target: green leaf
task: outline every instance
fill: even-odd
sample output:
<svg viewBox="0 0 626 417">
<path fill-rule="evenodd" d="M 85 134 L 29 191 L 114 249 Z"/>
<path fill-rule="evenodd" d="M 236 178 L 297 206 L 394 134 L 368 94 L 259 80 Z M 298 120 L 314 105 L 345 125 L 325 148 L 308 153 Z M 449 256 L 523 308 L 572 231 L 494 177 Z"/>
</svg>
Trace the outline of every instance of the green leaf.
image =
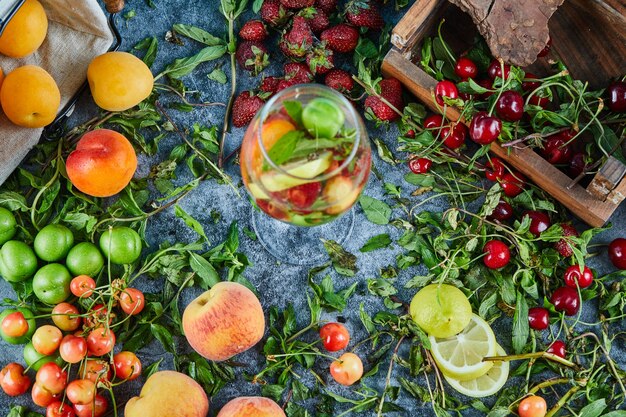
<svg viewBox="0 0 626 417">
<path fill-rule="evenodd" d="M 147 367 L 142 371 L 142 376 L 147 379 L 148 378 L 153 374 L 159 371 L 160 364 L 163 362 L 164 358 L 162 358 L 155 362 L 154 362 Z"/>
<path fill-rule="evenodd" d="M 29 209 L 26 199 L 23 195 L 16 192 L 8 191 L 0 193 L 0 206 L 1 206 L 11 211 L 28 211 Z"/>
<path fill-rule="evenodd" d="M 180 34 L 196 41 L 204 44 L 208 46 L 214 46 L 223 45 L 226 43 L 221 39 L 214 36 L 208 32 L 202 29 L 195 26 L 182 24 L 174 24 L 173 28 L 176 33 Z"/>
<path fill-rule="evenodd" d="M 359 314 L 361 321 L 363 324 L 369 335 L 375 332 L 376 330 L 375 326 L 371 318 L 367 312 L 366 313 L 363 301 L 360 305 L 359 310 Z"/>
<path fill-rule="evenodd" d="M 155 337 L 162 345 L 166 351 L 175 354 L 175 347 L 172 335 L 168 329 L 162 325 L 157 323 L 151 323 L 150 328 L 151 332 Z"/>
<path fill-rule="evenodd" d="M 392 211 L 390 207 L 384 202 L 374 198 L 364 195 L 362 195 L 359 200 L 359 203 L 369 221 L 375 224 L 383 225 L 388 224 L 391 216 Z"/>
<path fill-rule="evenodd" d="M 143 58 L 143 62 L 150 68 L 153 64 L 157 55 L 158 42 L 157 38 L 155 36 L 146 38 L 135 45 L 134 50 L 144 50 L 146 51 Z"/>
<path fill-rule="evenodd" d="M 252 9 L 255 14 L 258 14 L 260 10 L 264 0 L 254 0 Z"/>
<path fill-rule="evenodd" d="M 302 125 L 302 114 L 303 110 L 301 102 L 292 100 L 287 100 L 282 103 L 287 113 L 298 125 Z"/>
<path fill-rule="evenodd" d="M 380 234 L 375 236 L 374 236 L 367 241 L 360 250 L 363 253 L 372 251 L 388 247 L 392 241 L 388 234 Z"/>
<path fill-rule="evenodd" d="M 190 252 L 189 254 L 190 256 L 189 261 L 191 269 L 202 279 L 198 283 L 199 286 L 205 290 L 209 289 L 221 281 L 217 272 L 210 262 L 201 256 L 194 252 Z"/>
<path fill-rule="evenodd" d="M 204 230 L 203 226 L 195 219 L 190 215 L 183 210 L 179 205 L 175 205 L 175 209 L 174 211 L 176 216 L 182 219 L 185 223 L 188 226 L 197 233 L 208 243 L 208 239 Z"/>
<path fill-rule="evenodd" d="M 391 165 L 396 165 L 396 162 L 394 157 L 392 153 L 388 147 L 382 140 L 378 139 L 374 139 L 374 141 L 376 145 L 379 157 L 385 162 L 386 162 Z"/>
<path fill-rule="evenodd" d="M 332 261 L 333 266 L 337 273 L 347 276 L 354 276 L 358 270 L 356 263 L 356 256 L 347 251 L 338 243 L 332 240 L 328 240 L 322 239 L 324 247 Z"/>
<path fill-rule="evenodd" d="M 601 416 L 604 417 L 626 417 L 626 411 L 620 410 L 616 410 L 603 415 Z"/>
<path fill-rule="evenodd" d="M 228 80 L 226 75 L 222 69 L 221 68 L 217 68 L 207 75 L 208 79 L 215 81 L 221 84 L 226 84 Z"/>
<path fill-rule="evenodd" d="M 606 400 L 603 398 L 590 403 L 580 410 L 579 417 L 599 417 L 606 408 L 607 407 Z"/>
<path fill-rule="evenodd" d="M 193 56 L 184 58 L 177 59 L 169 65 L 166 68 L 159 76 L 167 76 L 173 79 L 178 79 L 189 74 L 202 63 L 217 59 L 223 56 L 226 52 L 226 46 L 210 46 L 201 50 L 200 52 Z"/>
<path fill-rule="evenodd" d="M 517 293 L 516 304 L 512 333 L 512 342 L 513 348 L 516 353 L 521 353 L 525 346 L 529 336 L 528 307 L 525 297 L 519 290 Z"/>
<path fill-rule="evenodd" d="M 7 417 L 43 417 L 43 415 L 38 413 L 27 411 L 29 410 L 22 406 L 12 406 Z"/>
<path fill-rule="evenodd" d="M 268 153 L 269 159 L 277 165 L 281 165 L 291 158 L 298 142 L 304 138 L 304 132 L 296 130 L 285 133 L 273 146 L 272 146 Z"/>
</svg>

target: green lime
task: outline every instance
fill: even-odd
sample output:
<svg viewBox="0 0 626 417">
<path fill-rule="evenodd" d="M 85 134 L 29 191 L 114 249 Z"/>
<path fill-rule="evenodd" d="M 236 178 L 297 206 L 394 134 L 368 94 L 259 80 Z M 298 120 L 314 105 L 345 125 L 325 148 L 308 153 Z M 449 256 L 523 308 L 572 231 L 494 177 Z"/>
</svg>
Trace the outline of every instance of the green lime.
<svg viewBox="0 0 626 417">
<path fill-rule="evenodd" d="M 95 278 L 103 267 L 104 265 L 104 259 L 99 249 L 93 244 L 89 242 L 81 242 L 74 246 L 69 252 L 66 258 L 66 265 L 73 276 L 86 275 Z"/>
<path fill-rule="evenodd" d="M 302 122 L 304 126 L 311 135 L 317 138 L 334 138 L 343 126 L 345 121 L 345 115 L 341 108 L 332 100 L 325 98 L 315 98 L 304 107 L 302 115 Z"/>
<path fill-rule="evenodd" d="M 35 252 L 40 259 L 49 262 L 54 262 L 64 259 L 74 243 L 74 237 L 72 231 L 68 228 L 59 224 L 50 224 L 41 229 L 34 239 L 34 248 Z"/>
<path fill-rule="evenodd" d="M 11 337 L 4 334 L 0 328 L 0 335 L 4 341 L 10 344 L 25 344 L 30 340 L 36 329 L 36 322 L 33 314 L 28 308 L 22 307 L 17 308 L 12 308 L 3 310 L 0 314 L 0 325 L 5 317 L 10 314 L 18 311 L 22 313 L 27 321 L 28 325 L 28 330 L 26 334 L 20 337 Z"/>
<path fill-rule="evenodd" d="M 115 227 L 105 231 L 102 235 L 99 242 L 100 248 L 106 257 L 110 257 L 111 263 L 118 264 L 129 264 L 138 259 L 141 254 L 142 248 L 142 243 L 139 234 L 134 230 L 128 227 Z"/>
<path fill-rule="evenodd" d="M 23 242 L 15 240 L 9 240 L 4 244 L 0 250 L 0 273 L 8 282 L 21 282 L 31 277 L 37 269 L 38 263 L 36 256 L 30 246 Z"/>
<path fill-rule="evenodd" d="M 65 266 L 57 263 L 53 263 L 44 266 L 38 270 L 33 278 L 33 290 L 38 299 L 47 304 L 55 305 L 64 301 L 70 296 L 70 283 L 72 278 L 69 272 Z"/>
<path fill-rule="evenodd" d="M 410 306 L 410 313 L 414 321 L 427 333 L 432 336 L 439 338 L 446 338 L 454 336 L 463 330 L 470 322 L 472 318 L 472 309 L 468 299 L 462 291 L 453 286 L 445 284 L 431 284 L 420 290 L 414 297 Z"/>
<path fill-rule="evenodd" d="M 45 364 L 50 362 L 54 362 L 61 366 L 65 365 L 62 359 L 58 354 L 48 355 L 43 355 L 36 351 L 31 341 L 24 346 L 23 352 L 23 356 L 25 361 L 28 366 L 32 368 L 36 372 Z"/>
<path fill-rule="evenodd" d="M 15 218 L 13 214 L 8 210 L 6 208 L 0 207 L 0 245 L 4 243 L 13 238 L 17 230 L 17 223 Z"/>
</svg>

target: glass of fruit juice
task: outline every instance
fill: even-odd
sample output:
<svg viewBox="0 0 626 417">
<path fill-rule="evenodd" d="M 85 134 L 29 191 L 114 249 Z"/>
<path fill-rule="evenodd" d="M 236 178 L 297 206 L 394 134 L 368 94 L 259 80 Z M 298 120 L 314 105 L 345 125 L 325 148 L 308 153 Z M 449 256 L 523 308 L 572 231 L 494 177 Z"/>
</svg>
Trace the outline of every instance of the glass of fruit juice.
<svg viewBox="0 0 626 417">
<path fill-rule="evenodd" d="M 258 209 L 253 211 L 253 225 L 258 238 L 267 250 L 281 261 L 293 264 L 313 264 L 326 258 L 322 243 L 324 239 L 342 243 L 350 236 L 355 216 L 350 210 L 358 199 L 368 179 L 371 166 L 371 151 L 364 123 L 351 102 L 338 92 L 325 86 L 314 84 L 304 84 L 287 88 L 271 98 L 257 114 L 245 134 L 241 149 L 240 162 L 243 181 Z"/>
</svg>

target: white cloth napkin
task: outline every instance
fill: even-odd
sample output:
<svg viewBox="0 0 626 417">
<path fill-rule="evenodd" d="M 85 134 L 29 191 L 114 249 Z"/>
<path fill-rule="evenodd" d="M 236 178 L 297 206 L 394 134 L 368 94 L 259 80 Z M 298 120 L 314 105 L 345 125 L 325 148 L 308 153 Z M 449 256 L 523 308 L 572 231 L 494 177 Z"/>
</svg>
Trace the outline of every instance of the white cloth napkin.
<svg viewBox="0 0 626 417">
<path fill-rule="evenodd" d="M 48 34 L 42 46 L 33 54 L 25 58 L 17 59 L 0 56 L 0 64 L 5 74 L 22 65 L 32 64 L 41 66 L 52 75 L 59 87 L 61 94 L 61 104 L 59 111 L 65 106 L 85 81 L 87 68 L 93 58 L 107 51 L 113 42 L 113 36 L 108 26 L 106 17 L 97 0 L 40 0 L 46 11 L 49 22 Z M 31 129 L 14 126 L 0 110 L 0 185 L 7 178 L 39 140 L 43 129 Z"/>
</svg>

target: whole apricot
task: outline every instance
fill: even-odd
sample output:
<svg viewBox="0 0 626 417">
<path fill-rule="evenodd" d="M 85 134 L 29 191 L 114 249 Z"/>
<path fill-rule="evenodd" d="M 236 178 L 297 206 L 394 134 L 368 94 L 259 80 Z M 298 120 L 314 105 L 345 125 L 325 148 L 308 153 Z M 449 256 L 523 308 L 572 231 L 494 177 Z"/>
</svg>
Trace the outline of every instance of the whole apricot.
<svg viewBox="0 0 626 417">
<path fill-rule="evenodd" d="M 1 67 L 0 68 L 0 88 L 1 90 L 4 79 L 5 78 L 4 73 Z"/>
<path fill-rule="evenodd" d="M 0 37 L 0 53 L 10 57 L 17 58 L 28 56 L 37 50 L 43 42 L 47 34 L 48 24 L 48 20 L 44 8 L 38 0 L 26 0 L 13 17 L 8 23 L 4 31 Z"/>
<path fill-rule="evenodd" d="M 49 73 L 40 67 L 32 65 L 27 65 L 17 68 L 5 76 L 0 92 L 0 103 L 5 114 L 11 122 L 19 126 L 33 128 L 43 127 L 53 122 L 56 117 L 61 101 L 60 91 L 55 81 Z"/>
<path fill-rule="evenodd" d="M 137 168 L 137 158 L 134 149 L 129 141 L 120 133 L 106 129 L 99 129 L 86 133 L 79 141 L 75 149 L 68 157 L 66 161 L 66 168 L 69 179 L 76 188 L 86 194 L 97 197 L 107 197 L 116 194 L 126 187 L 132 178 Z"/>
<path fill-rule="evenodd" d="M 220 411 L 216 417 L 246 417 L 250 416 L 259 417 L 285 417 L 285 413 L 279 405 L 271 399 L 263 397 L 238 397 L 227 403 Z"/>
<path fill-rule="evenodd" d="M 87 77 L 92 95 L 96 104 L 104 110 L 113 111 L 123 111 L 135 106 L 148 97 L 153 89 L 154 79 L 150 69 L 142 60 L 127 52 L 109 52 L 94 58 L 88 68 Z"/>
</svg>

